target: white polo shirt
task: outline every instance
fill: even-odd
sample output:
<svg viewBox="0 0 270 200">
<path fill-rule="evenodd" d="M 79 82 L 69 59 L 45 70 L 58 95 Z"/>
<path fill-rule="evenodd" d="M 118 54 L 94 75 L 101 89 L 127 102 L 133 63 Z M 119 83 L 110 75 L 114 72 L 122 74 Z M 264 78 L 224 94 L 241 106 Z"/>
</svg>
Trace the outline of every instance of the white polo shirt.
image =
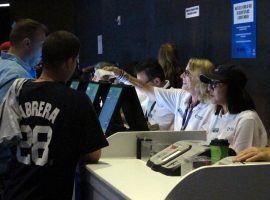
<svg viewBox="0 0 270 200">
<path fill-rule="evenodd" d="M 136 92 L 142 108 L 144 114 L 146 112 L 147 106 L 149 100 L 148 96 L 135 87 Z"/>
<path fill-rule="evenodd" d="M 174 113 L 173 113 L 164 106 L 159 104 L 155 103 L 148 98 L 147 99 L 147 104 L 146 109 L 144 113 L 147 115 L 148 121 L 151 125 L 153 125 L 158 124 L 161 131 L 162 130 L 173 130 L 174 128 Z M 170 87 L 170 82 L 166 80 L 166 84 L 164 85 L 163 89 L 167 90 L 169 89 L 165 89 Z M 152 105 L 153 107 L 151 111 L 151 109 Z"/>
<path fill-rule="evenodd" d="M 255 111 L 248 110 L 242 112 L 238 114 L 231 114 L 227 113 L 223 115 L 213 115 L 211 118 L 211 122 L 209 126 L 208 134 L 207 138 L 209 142 L 213 139 L 217 138 L 220 139 L 226 139 L 230 142 L 230 147 L 237 152 L 239 152 L 247 148 L 252 146 L 263 147 L 267 145 L 267 133 L 261 120 L 258 115 Z"/>
<path fill-rule="evenodd" d="M 184 116 L 185 111 L 189 104 L 191 96 L 191 94 L 182 89 L 168 89 L 156 88 L 155 86 L 154 90 L 156 98 L 157 104 L 163 106 L 171 112 L 174 113 L 174 131 L 178 131 L 181 130 L 182 125 L 182 121 Z M 214 104 L 200 103 L 194 107 L 191 116 L 185 129 L 185 130 L 189 131 L 190 130 L 204 130 L 204 124 L 208 124 L 210 117 L 214 112 L 215 108 Z"/>
</svg>

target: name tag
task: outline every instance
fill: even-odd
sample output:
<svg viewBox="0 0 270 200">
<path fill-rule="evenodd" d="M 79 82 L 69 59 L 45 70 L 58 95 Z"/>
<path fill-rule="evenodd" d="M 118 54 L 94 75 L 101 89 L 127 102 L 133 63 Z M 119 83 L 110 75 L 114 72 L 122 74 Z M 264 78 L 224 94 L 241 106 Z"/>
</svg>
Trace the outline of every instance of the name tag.
<svg viewBox="0 0 270 200">
<path fill-rule="evenodd" d="M 234 130 L 234 128 L 232 127 L 227 127 L 226 131 L 229 132 L 233 132 Z"/>
<path fill-rule="evenodd" d="M 198 115 L 197 113 L 195 116 L 196 119 L 201 120 L 203 119 L 203 117 Z"/>
<path fill-rule="evenodd" d="M 214 133 L 218 133 L 219 132 L 219 128 L 213 128 L 212 131 Z"/>
</svg>

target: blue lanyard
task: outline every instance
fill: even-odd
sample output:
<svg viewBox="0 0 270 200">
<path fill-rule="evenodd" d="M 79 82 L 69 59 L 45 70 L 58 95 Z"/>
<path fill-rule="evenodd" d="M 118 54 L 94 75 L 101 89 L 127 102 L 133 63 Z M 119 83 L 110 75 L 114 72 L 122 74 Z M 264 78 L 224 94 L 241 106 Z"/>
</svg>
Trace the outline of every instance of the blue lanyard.
<svg viewBox="0 0 270 200">
<path fill-rule="evenodd" d="M 192 114 L 193 108 L 199 104 L 199 101 L 198 101 L 194 104 L 192 104 L 192 100 L 191 98 L 189 104 L 186 109 L 183 117 L 181 130 L 185 130 L 190 120 Z"/>
<path fill-rule="evenodd" d="M 149 112 L 146 111 L 145 116 L 146 120 L 148 121 L 149 116 L 150 116 L 153 109 L 156 103 L 156 100 L 151 106 Z"/>
<path fill-rule="evenodd" d="M 186 119 L 183 119 L 184 124 L 182 126 L 181 130 L 185 130 L 188 124 L 192 114 L 192 109 L 188 112 L 187 117 L 184 118 Z"/>
</svg>

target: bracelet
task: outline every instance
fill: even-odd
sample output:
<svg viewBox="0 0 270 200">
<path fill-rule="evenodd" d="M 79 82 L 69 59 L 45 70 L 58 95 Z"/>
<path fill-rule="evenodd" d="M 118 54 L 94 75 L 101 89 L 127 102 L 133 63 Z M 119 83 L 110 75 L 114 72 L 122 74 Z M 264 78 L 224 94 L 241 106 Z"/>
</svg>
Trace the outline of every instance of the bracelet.
<svg viewBox="0 0 270 200">
<path fill-rule="evenodd" d="M 121 82 L 123 82 L 123 83 L 127 81 L 128 81 L 127 75 L 126 74 L 124 70 L 121 70 L 121 74 L 119 75 L 117 79 Z"/>
<path fill-rule="evenodd" d="M 121 72 L 119 76 L 117 77 L 119 80 L 123 78 L 124 74 L 124 72 L 121 68 Z"/>
</svg>

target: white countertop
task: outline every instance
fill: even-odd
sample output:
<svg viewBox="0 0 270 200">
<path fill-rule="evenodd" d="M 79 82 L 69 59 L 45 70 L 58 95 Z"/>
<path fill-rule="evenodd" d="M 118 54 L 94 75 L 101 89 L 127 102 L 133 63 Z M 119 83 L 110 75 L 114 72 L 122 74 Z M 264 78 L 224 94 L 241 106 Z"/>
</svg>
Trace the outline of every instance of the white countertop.
<svg viewBox="0 0 270 200">
<path fill-rule="evenodd" d="M 151 200 L 165 199 L 171 190 L 180 182 L 181 178 L 180 176 L 176 177 L 167 176 L 160 173 L 154 171 L 147 167 L 144 161 L 132 158 L 109 158 L 105 159 L 101 159 L 98 164 L 91 164 L 85 167 L 92 173 L 93 173 L 102 180 L 113 187 L 113 188 L 129 198 L 136 200 L 136 199 L 140 200 L 144 199 Z"/>
</svg>

